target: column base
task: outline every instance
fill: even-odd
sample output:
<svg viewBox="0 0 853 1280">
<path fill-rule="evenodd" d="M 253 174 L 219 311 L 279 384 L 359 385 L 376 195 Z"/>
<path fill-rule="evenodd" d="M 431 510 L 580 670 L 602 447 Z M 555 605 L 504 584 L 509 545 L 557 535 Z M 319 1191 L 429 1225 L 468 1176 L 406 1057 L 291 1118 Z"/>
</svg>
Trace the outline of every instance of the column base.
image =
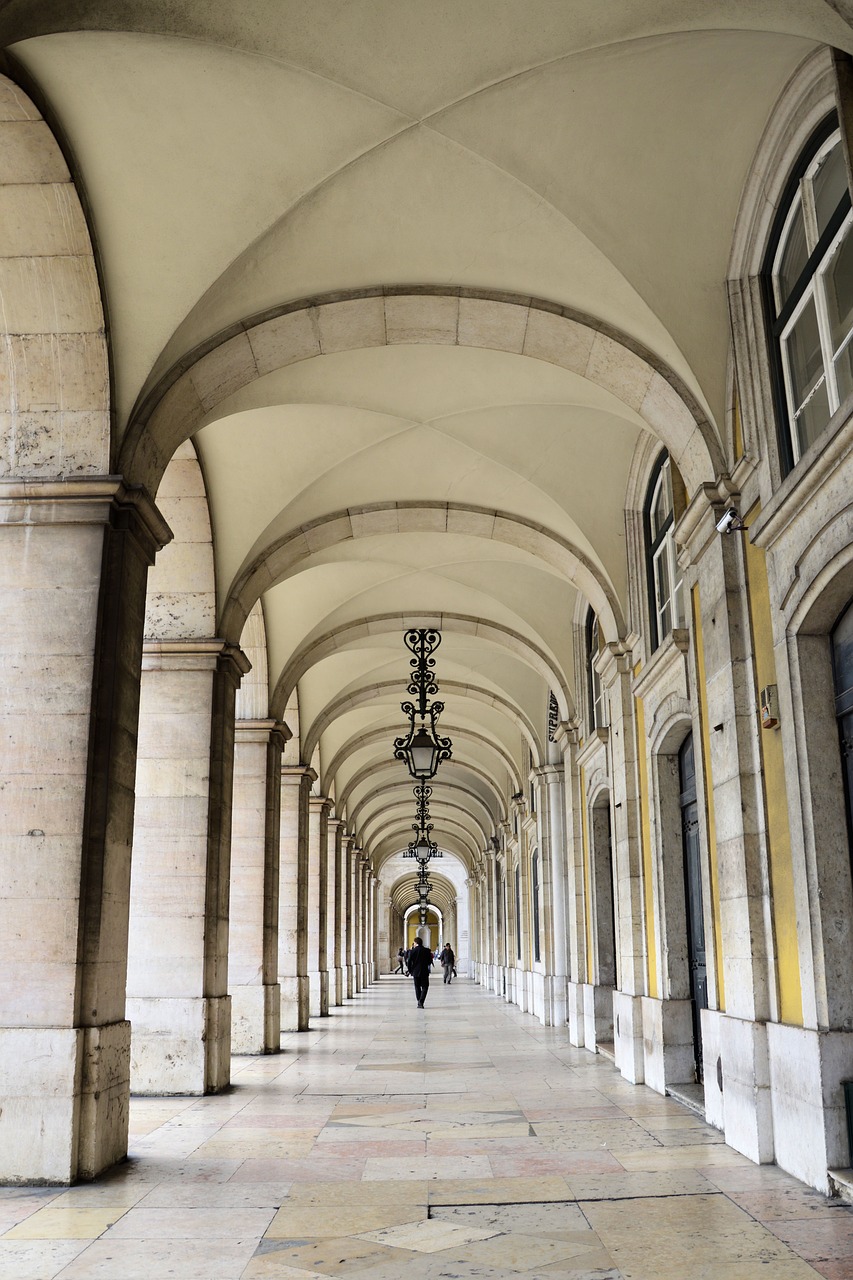
<svg viewBox="0 0 853 1280">
<path fill-rule="evenodd" d="M 345 968 L 345 995 L 346 999 L 352 999 L 356 992 L 355 967 L 348 963 Z"/>
<path fill-rule="evenodd" d="M 127 999 L 127 1010 L 132 1025 L 130 1078 L 132 1092 L 141 1095 L 199 1095 L 219 1091 L 230 1084 L 231 1001 L 229 996 L 183 998 L 135 997 Z"/>
<path fill-rule="evenodd" d="M 280 1050 L 282 996 L 279 984 L 234 986 L 231 991 L 232 1017 L 231 1049 L 234 1054 L 260 1054 L 276 1052 Z"/>
<path fill-rule="evenodd" d="M 849 1167 L 853 1158 L 849 1149 L 842 1081 L 853 1078 L 853 1033 L 837 1031 L 820 1032 L 781 1024 L 766 1024 L 774 1145 L 776 1162 L 793 1175 L 826 1194 L 831 1194 L 827 1170 Z"/>
<path fill-rule="evenodd" d="M 569 1041 L 574 1047 L 584 1047 L 584 1019 L 583 986 L 570 980 L 567 984 L 567 1006 Z"/>
<path fill-rule="evenodd" d="M 567 983 L 565 975 L 551 975 L 546 980 L 546 990 L 550 1013 L 550 1025 L 557 1027 L 561 1027 L 566 1025 L 568 1018 Z"/>
<path fill-rule="evenodd" d="M 368 966 L 367 962 L 362 962 L 360 966 L 360 989 L 365 989 L 369 984 L 370 979 L 369 978 Z"/>
<path fill-rule="evenodd" d="M 644 1080 L 647 1086 L 665 1095 L 669 1084 L 693 1083 L 696 1079 L 695 1056 L 691 1001 L 642 997 L 642 1016 L 644 1051 Z"/>
<path fill-rule="evenodd" d="M 614 1056 L 616 1067 L 626 1079 L 633 1083 L 644 1083 L 644 1059 L 642 1005 L 642 997 L 630 995 L 614 989 L 613 996 Z"/>
<path fill-rule="evenodd" d="M 614 1043 L 613 1002 L 613 988 L 591 984 L 582 984 L 584 1031 L 584 1046 L 595 1053 L 600 1043 Z"/>
<path fill-rule="evenodd" d="M 756 1163 L 771 1163 L 774 1159 L 774 1144 L 767 1029 L 766 1025 L 724 1014 L 718 1014 L 720 1068 L 722 1080 L 724 1131 L 727 1144 Z M 716 1071 L 716 1064 L 705 1061 L 705 1078 Z"/>
<path fill-rule="evenodd" d="M 319 975 L 320 979 L 320 1016 L 328 1016 L 329 1012 L 329 974 L 327 970 L 321 970 Z"/>
<path fill-rule="evenodd" d="M 338 966 L 334 969 L 334 1002 L 336 1006 L 341 1006 L 344 1000 L 345 980 L 344 971 L 342 967 Z"/>
<path fill-rule="evenodd" d="M 309 1017 L 314 1018 L 319 1018 L 322 1014 L 322 995 L 321 978 L 319 970 L 314 971 L 309 971 L 307 975 L 308 984 L 309 1002 L 308 1007 Z"/>
<path fill-rule="evenodd" d="M 281 995 L 280 1016 L 280 1027 L 282 1032 L 289 1031 L 295 1031 L 301 1029 L 299 1025 L 299 980 L 296 975 L 280 976 L 279 981 L 279 987 Z"/>
<path fill-rule="evenodd" d="M 127 1155 L 130 1042 L 130 1022 L 123 1021 L 104 1026 L 87 1028 L 0 1028 L 0 1094 L 5 1100 L 0 1112 L 0 1184 L 68 1184 L 79 1178 L 93 1178 Z"/>
</svg>

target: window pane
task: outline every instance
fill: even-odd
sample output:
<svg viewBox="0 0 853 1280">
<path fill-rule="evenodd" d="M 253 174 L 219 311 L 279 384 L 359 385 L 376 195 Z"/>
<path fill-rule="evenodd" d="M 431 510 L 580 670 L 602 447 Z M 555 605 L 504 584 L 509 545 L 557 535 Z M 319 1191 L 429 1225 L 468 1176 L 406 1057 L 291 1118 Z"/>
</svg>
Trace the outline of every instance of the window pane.
<svg viewBox="0 0 853 1280">
<path fill-rule="evenodd" d="M 816 310 L 814 298 L 810 298 L 793 326 L 789 330 L 784 343 L 787 355 L 791 385 L 791 396 L 795 413 L 799 413 L 808 399 L 824 379 L 824 370 Z"/>
<path fill-rule="evenodd" d="M 809 254 L 801 202 L 798 197 L 796 210 L 788 229 L 787 234 L 779 253 L 774 278 L 777 311 L 780 311 L 790 295 L 806 264 Z"/>
<path fill-rule="evenodd" d="M 853 238 L 848 227 L 843 240 L 837 249 L 823 280 L 830 323 L 832 348 L 835 355 L 835 367 L 839 400 L 843 400 L 853 389 L 853 366 L 851 362 L 851 347 L 845 344 L 853 328 Z"/>
<path fill-rule="evenodd" d="M 658 640 L 662 641 L 672 628 L 671 607 L 671 585 L 668 542 L 664 542 L 655 558 L 654 564 L 655 590 L 658 618 Z"/>
<path fill-rule="evenodd" d="M 672 497 L 669 464 L 668 460 L 664 464 L 654 492 L 650 517 L 652 540 L 656 539 L 661 529 L 669 518 L 672 511 Z"/>
<path fill-rule="evenodd" d="M 847 190 L 847 177 L 842 148 L 839 139 L 831 150 L 824 158 L 813 179 L 814 200 L 818 234 L 819 237 L 826 228 L 841 199 Z"/>
<path fill-rule="evenodd" d="M 824 381 L 815 394 L 801 411 L 796 420 L 796 427 L 798 450 L 798 454 L 802 455 L 817 438 L 829 421 L 830 413 L 826 385 Z"/>
</svg>

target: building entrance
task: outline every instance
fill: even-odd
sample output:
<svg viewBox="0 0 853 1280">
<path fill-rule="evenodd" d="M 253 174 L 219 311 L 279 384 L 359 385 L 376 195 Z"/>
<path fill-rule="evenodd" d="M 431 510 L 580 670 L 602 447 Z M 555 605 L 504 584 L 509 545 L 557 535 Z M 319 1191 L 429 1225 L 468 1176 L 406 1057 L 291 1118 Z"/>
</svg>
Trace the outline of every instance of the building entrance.
<svg viewBox="0 0 853 1280">
<path fill-rule="evenodd" d="M 686 920 L 696 1074 L 699 1081 L 703 1078 L 701 1023 L 701 1010 L 708 1007 L 706 954 L 702 897 L 701 863 L 694 749 L 692 734 L 685 741 L 679 752 L 680 802 L 682 821 L 682 841 L 684 861 L 684 879 L 686 902 Z"/>
</svg>

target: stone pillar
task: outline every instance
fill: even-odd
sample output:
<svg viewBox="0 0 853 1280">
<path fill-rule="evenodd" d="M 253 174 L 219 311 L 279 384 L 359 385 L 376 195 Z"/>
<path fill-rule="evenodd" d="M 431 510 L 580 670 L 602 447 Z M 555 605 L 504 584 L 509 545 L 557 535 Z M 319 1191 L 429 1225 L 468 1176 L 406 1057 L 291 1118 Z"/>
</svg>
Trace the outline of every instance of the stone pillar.
<svg viewBox="0 0 853 1280">
<path fill-rule="evenodd" d="M 344 825 L 340 819 L 329 819 L 327 835 L 328 843 L 327 865 L 328 869 L 327 894 L 327 961 L 329 969 L 329 1003 L 341 1007 L 344 997 L 344 972 L 343 968 L 344 940 L 343 908 L 345 895 L 343 881 L 343 851 Z"/>
<path fill-rule="evenodd" d="M 281 813 L 278 969 L 281 997 L 281 1026 L 283 1030 L 307 1030 L 309 1025 L 308 951 L 307 927 L 308 847 L 308 816 L 310 788 L 317 775 L 304 765 L 287 766 L 281 768 Z"/>
<path fill-rule="evenodd" d="M 344 881 L 344 966 L 345 996 L 348 1000 L 353 998 L 357 990 L 355 971 L 355 947 L 356 943 L 354 877 L 354 854 L 355 838 L 345 834 L 342 845 L 342 865 Z"/>
<path fill-rule="evenodd" d="M 351 922 L 352 944 L 353 987 L 353 995 L 361 991 L 363 987 L 361 961 L 361 851 L 354 843 L 351 850 L 350 872 L 352 891 L 352 909 Z"/>
<path fill-rule="evenodd" d="M 582 828 L 582 802 L 579 768 L 577 762 L 579 732 L 577 723 L 566 722 L 557 726 L 555 741 L 563 755 L 567 888 L 567 937 L 568 949 L 567 1016 L 570 1043 L 578 1047 L 584 1046 L 584 1019 L 583 986 L 587 980 L 587 957 L 585 915 L 585 889 Z"/>
<path fill-rule="evenodd" d="M 229 940 L 229 986 L 232 1003 L 232 1052 L 254 1054 L 280 1051 L 281 997 L 278 976 L 278 957 L 281 761 L 282 747 L 291 734 L 282 723 L 268 720 L 237 720 L 235 734 L 234 790 L 232 812 L 231 894 Z"/>
<path fill-rule="evenodd" d="M 550 974 L 548 998 L 551 1025 L 564 1026 L 567 1021 L 567 1000 L 568 962 L 566 904 L 566 845 L 564 829 L 565 807 L 563 766 L 550 764 L 533 771 L 539 786 L 539 803 L 537 807 L 539 822 L 539 840 L 542 853 L 544 905 L 544 941 L 550 940 Z"/>
<path fill-rule="evenodd" d="M 147 571 L 156 553 L 172 536 L 150 500 L 113 478 L 78 478 L 59 481 L 0 481 L 0 580 L 2 728 L 0 735 L 0 930 L 5 998 L 0 1016 L 0 1182 L 64 1182 L 93 1177 L 127 1154 L 130 1027 L 125 1015 L 128 904 L 140 670 Z"/>
<path fill-rule="evenodd" d="M 646 969 L 639 787 L 631 664 L 631 653 L 621 641 L 605 645 L 597 664 L 607 694 L 610 717 L 608 741 L 612 787 L 612 847 L 616 920 L 616 953 L 617 989 L 613 993 L 614 1052 L 616 1065 L 628 1081 L 639 1083 L 644 1080 L 643 998 L 646 993 Z M 590 859 L 594 855 L 590 836 Z"/>
<path fill-rule="evenodd" d="M 371 871 L 370 876 L 371 900 L 371 973 L 374 981 L 378 981 L 380 977 L 379 930 L 379 879 Z"/>
<path fill-rule="evenodd" d="M 366 855 L 362 852 L 359 863 L 358 872 L 359 918 L 359 961 L 360 983 L 361 989 L 366 988 L 370 981 L 368 961 L 369 931 L 369 920 L 368 867 Z"/>
<path fill-rule="evenodd" d="M 309 997 L 309 1015 L 313 1017 L 326 1016 L 328 1012 L 328 974 L 326 958 L 326 937 L 327 841 L 327 829 L 330 801 L 324 796 L 311 795 L 309 801 L 307 921 Z"/>
<path fill-rule="evenodd" d="M 238 648 L 217 640 L 147 641 L 143 654 L 132 873 L 128 975 L 128 1013 L 132 1022 L 131 1077 L 133 1091 L 142 1094 L 201 1094 L 222 1089 L 230 1082 L 231 1011 L 227 985 L 230 846 L 236 689 L 249 664 Z"/>
<path fill-rule="evenodd" d="M 678 526 L 678 540 L 684 548 L 680 556 L 694 602 L 694 647 L 701 641 L 704 670 L 703 690 L 707 722 L 696 726 L 706 734 L 711 776 L 704 784 L 712 790 L 718 876 L 722 991 L 717 990 L 716 944 L 710 887 L 706 873 L 703 889 L 710 1003 L 719 1007 L 702 1013 L 704 1049 L 717 1045 L 724 1080 L 723 1101 L 726 1142 L 757 1162 L 773 1161 L 774 1147 L 766 1020 L 770 1017 L 773 946 L 771 880 L 763 834 L 763 797 L 751 668 L 751 635 L 740 538 L 720 536 L 714 527 L 732 499 L 710 484 L 699 488 Z M 705 745 L 701 731 L 697 736 L 697 762 Z"/>
</svg>

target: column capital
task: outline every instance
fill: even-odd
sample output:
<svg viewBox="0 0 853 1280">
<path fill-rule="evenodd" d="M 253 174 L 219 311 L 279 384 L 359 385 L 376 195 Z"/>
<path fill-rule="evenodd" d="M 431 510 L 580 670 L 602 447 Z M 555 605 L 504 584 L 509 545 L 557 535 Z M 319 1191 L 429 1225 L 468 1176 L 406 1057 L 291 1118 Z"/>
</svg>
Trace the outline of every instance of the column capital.
<svg viewBox="0 0 853 1280">
<path fill-rule="evenodd" d="M 344 820 L 336 817 L 330 817 L 328 824 L 330 829 L 334 828 L 336 830 L 345 828 L 345 824 Z M 347 837 L 344 829 L 343 832 L 342 839 Z"/>
<path fill-rule="evenodd" d="M 741 494 L 729 475 L 723 474 L 713 483 L 700 484 L 675 527 L 674 534 L 677 546 L 681 548 L 678 559 L 682 569 L 697 564 L 709 546 L 722 536 L 716 531 L 716 525 L 728 507 L 736 504 Z"/>
<path fill-rule="evenodd" d="M 235 719 L 235 741 L 240 742 L 251 742 L 264 743 L 273 740 L 276 736 L 281 740 L 282 746 L 292 736 L 290 731 L 284 723 L 275 719 Z"/>
<path fill-rule="evenodd" d="M 142 670 L 180 671 L 221 670 L 232 677 L 236 683 L 251 669 L 251 663 L 239 647 L 219 638 L 189 638 L 165 640 L 146 639 L 143 644 Z"/>
<path fill-rule="evenodd" d="M 310 766 L 300 765 L 281 765 L 281 774 L 282 782 L 288 781 L 293 784 L 301 784 L 307 781 L 312 784 L 316 780 L 318 776 Z"/>
<path fill-rule="evenodd" d="M 332 802 L 329 797 L 323 795 L 313 794 L 309 796 L 309 806 L 313 809 L 322 812 L 323 808 L 332 808 Z"/>
<path fill-rule="evenodd" d="M 564 751 L 577 746 L 580 735 L 580 722 L 577 718 L 572 720 L 559 722 L 553 734 L 553 739 L 556 745 Z"/>
<path fill-rule="evenodd" d="M 606 688 L 612 687 L 620 676 L 631 675 L 633 657 L 631 648 L 624 639 L 606 643 L 596 659 L 594 664 Z"/>
<path fill-rule="evenodd" d="M 564 765 L 548 764 L 531 769 L 531 777 L 535 778 L 545 785 L 553 785 L 563 782 L 565 773 Z"/>
<path fill-rule="evenodd" d="M 63 479 L 28 480 L 14 479 L 0 481 L 0 524 L 34 525 L 43 524 L 104 524 L 110 521 L 133 532 L 142 544 L 149 562 L 153 563 L 156 552 L 172 540 L 173 533 L 144 486 L 127 485 L 121 476 L 82 476 Z"/>
</svg>

